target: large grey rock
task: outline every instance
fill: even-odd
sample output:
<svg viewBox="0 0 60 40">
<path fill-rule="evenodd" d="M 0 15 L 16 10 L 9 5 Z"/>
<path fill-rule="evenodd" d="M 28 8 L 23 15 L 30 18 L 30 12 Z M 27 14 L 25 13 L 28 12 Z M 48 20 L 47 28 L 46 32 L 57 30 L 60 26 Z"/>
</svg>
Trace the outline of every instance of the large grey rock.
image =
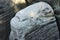
<svg viewBox="0 0 60 40">
<path fill-rule="evenodd" d="M 38 2 L 40 3 L 36 3 L 32 5 L 27 7 L 28 8 L 25 8 L 22 10 L 16 13 L 16 15 L 12 18 L 11 23 L 11 29 L 10 38 L 9 36 L 10 40 L 58 40 L 59 36 L 59 34 L 56 22 L 54 21 L 57 19 L 55 19 L 53 10 L 50 5 L 44 2 Z"/>
</svg>

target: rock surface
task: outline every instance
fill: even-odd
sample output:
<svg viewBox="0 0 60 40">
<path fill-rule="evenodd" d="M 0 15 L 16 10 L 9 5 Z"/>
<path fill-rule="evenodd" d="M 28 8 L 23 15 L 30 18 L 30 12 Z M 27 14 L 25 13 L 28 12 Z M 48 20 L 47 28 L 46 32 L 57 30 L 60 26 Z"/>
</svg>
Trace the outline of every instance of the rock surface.
<svg viewBox="0 0 60 40">
<path fill-rule="evenodd" d="M 60 37 L 60 7 L 56 9 L 55 12 L 56 21 L 58 26 L 59 34 Z"/>
<path fill-rule="evenodd" d="M 0 0 L 0 40 L 9 40 L 10 28 L 10 21 L 14 14 L 13 10 L 12 12 L 13 9 L 10 5 L 10 0 Z"/>
<path fill-rule="evenodd" d="M 25 8 L 22 10 L 18 12 L 17 13 L 12 19 L 11 22 L 11 29 L 10 40 L 58 40 L 59 36 L 59 34 L 56 22 L 55 20 L 56 20 L 54 16 L 54 14 L 53 10 L 50 5 L 44 2 L 38 2 L 40 3 L 36 3 L 32 5 L 27 7 L 28 8 Z"/>
</svg>

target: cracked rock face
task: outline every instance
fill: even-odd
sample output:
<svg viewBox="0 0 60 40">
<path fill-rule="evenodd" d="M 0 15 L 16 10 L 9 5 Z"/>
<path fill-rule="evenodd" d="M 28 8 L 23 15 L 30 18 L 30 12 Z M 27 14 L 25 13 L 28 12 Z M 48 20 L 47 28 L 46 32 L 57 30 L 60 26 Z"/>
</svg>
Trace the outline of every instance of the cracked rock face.
<svg viewBox="0 0 60 40">
<path fill-rule="evenodd" d="M 22 10 L 16 13 L 16 15 L 12 18 L 10 23 L 11 23 L 11 33 L 10 33 L 10 40 L 48 40 L 50 36 L 51 37 L 50 39 L 54 40 L 54 37 L 57 39 L 58 39 L 58 29 L 57 29 L 57 26 L 55 21 L 54 13 L 53 10 L 50 5 L 44 2 L 39 2 L 32 5 L 31 6 L 29 6 L 27 8 L 22 9 Z M 51 37 L 51 35 L 49 34 L 50 32 L 49 32 L 49 29 L 52 29 L 54 27 L 54 29 L 52 31 L 55 30 L 54 32 L 55 32 L 56 35 L 57 37 L 57 38 L 55 36 Z M 37 35 L 35 35 L 35 33 L 39 34 L 38 36 Z M 43 35 L 42 34 L 45 34 L 45 36 Z M 52 28 L 50 28 L 51 25 Z M 47 26 L 46 24 L 48 24 Z M 43 27 L 44 25 L 45 27 Z M 40 32 L 42 32 L 42 34 Z M 56 27 L 56 30 L 55 30 Z M 43 28 L 41 29 L 41 28 Z M 44 29 L 42 30 L 42 29 Z M 47 29 L 45 30 L 45 29 Z M 36 31 L 36 30 L 38 30 Z M 39 31 L 40 30 L 40 32 Z M 47 33 L 49 33 L 47 34 Z M 32 35 L 34 35 L 32 36 Z M 51 24 L 50 23 L 51 23 Z M 53 24 L 52 23 L 53 23 Z M 50 25 L 49 25 L 50 24 Z M 46 25 L 46 26 L 45 25 Z M 48 30 L 48 31 L 47 30 Z M 37 31 L 38 31 L 38 32 Z M 57 31 L 57 32 L 56 31 Z M 44 33 L 43 33 L 44 32 Z M 39 33 L 40 33 L 40 34 Z M 41 34 L 41 35 L 40 34 Z M 39 35 L 40 35 L 40 36 Z M 36 37 L 37 36 L 37 37 Z M 47 38 L 47 39 L 46 39 Z"/>
</svg>

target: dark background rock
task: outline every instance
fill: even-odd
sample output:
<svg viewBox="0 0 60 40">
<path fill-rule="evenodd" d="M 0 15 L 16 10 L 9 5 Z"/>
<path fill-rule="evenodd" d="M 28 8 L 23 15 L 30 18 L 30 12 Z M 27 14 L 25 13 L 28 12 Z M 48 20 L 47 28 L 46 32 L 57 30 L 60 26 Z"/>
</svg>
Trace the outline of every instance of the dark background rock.
<svg viewBox="0 0 60 40">
<path fill-rule="evenodd" d="M 9 40 L 9 36 L 11 28 L 10 30 L 10 21 L 11 19 L 14 15 L 14 13 L 13 9 L 10 4 L 10 0 L 0 0 L 0 40 Z"/>
<path fill-rule="evenodd" d="M 58 8 L 55 10 L 54 9 L 56 20 L 58 26 L 59 32 L 59 34 L 60 34 L 60 7 Z M 59 35 L 59 36 L 60 36 L 60 35 Z"/>
<path fill-rule="evenodd" d="M 49 3 L 55 10 L 56 7 L 60 7 L 60 0 L 25 0 L 28 1 L 29 6 L 30 5 L 34 3 L 41 2 L 41 1 Z"/>
</svg>

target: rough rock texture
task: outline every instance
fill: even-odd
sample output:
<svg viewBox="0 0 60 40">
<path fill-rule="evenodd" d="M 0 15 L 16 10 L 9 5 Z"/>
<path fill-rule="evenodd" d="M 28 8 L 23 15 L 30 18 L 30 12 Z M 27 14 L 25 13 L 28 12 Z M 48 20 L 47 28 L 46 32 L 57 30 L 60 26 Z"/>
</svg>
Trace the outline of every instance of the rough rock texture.
<svg viewBox="0 0 60 40">
<path fill-rule="evenodd" d="M 19 3 L 21 1 L 22 0 L 18 0 L 16 1 L 20 1 L 18 3 L 19 4 L 14 4 L 17 2 L 13 2 L 11 3 L 15 5 L 13 5 L 16 12 L 17 12 L 22 9 L 25 8 L 25 7 L 35 3 L 43 1 L 48 3 L 52 6 L 54 10 L 57 10 L 57 7 L 59 11 L 60 4 L 60 0 L 23 0 L 27 2 L 25 3 L 21 3 L 23 4 Z M 60 25 L 59 22 L 60 24 L 59 20 L 60 22 L 60 17 L 57 17 L 56 15 L 56 21 L 58 25 L 59 26 Z M 60 29 L 58 26 L 59 31 Z M 56 13 L 56 12 L 55 11 L 55 13 Z M 15 0 L 14 0 L 14 1 L 15 1 Z"/>
<path fill-rule="evenodd" d="M 14 14 L 12 13 L 15 13 L 11 10 L 13 10 L 11 6 L 10 5 L 10 0 L 0 0 L 0 40 L 9 40 L 10 28 L 10 21 Z"/>
<path fill-rule="evenodd" d="M 59 17 L 60 13 L 60 0 L 27 0 L 25 1 L 29 4 L 26 5 L 30 5 L 34 3 L 43 1 L 48 3 L 53 7 L 55 14 L 54 12 L 56 20 L 58 27 L 59 32 L 60 32 L 60 15 Z M 58 15 L 57 16 L 57 14 L 58 14 Z M 59 34 L 60 34 L 60 33 L 59 33 Z"/>
<path fill-rule="evenodd" d="M 56 19 L 55 19 L 53 10 L 50 5 L 44 2 L 41 2 L 34 4 L 30 6 L 29 6 L 26 8 L 18 12 L 17 13 L 12 19 L 11 22 L 11 29 L 10 40 L 58 40 L 59 36 L 58 27 L 57 29 Z"/>
</svg>

